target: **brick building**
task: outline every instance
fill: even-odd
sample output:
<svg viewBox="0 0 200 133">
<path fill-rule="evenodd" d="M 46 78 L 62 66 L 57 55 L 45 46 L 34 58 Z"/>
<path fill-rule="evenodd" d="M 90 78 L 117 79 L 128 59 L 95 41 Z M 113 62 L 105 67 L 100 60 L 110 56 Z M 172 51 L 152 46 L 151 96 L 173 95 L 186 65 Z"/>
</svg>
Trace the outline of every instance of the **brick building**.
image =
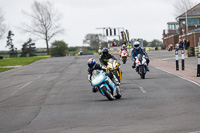
<svg viewBox="0 0 200 133">
<path fill-rule="evenodd" d="M 187 11 L 176 18 L 177 22 L 171 22 L 167 23 L 168 25 L 168 33 L 165 33 L 165 31 L 163 31 L 163 43 L 164 47 L 168 47 L 169 44 L 172 44 L 174 48 L 178 41 L 179 41 L 179 37 L 181 39 L 185 39 L 190 41 L 190 47 L 196 47 L 199 45 L 200 41 L 200 3 L 195 6 Z"/>
</svg>

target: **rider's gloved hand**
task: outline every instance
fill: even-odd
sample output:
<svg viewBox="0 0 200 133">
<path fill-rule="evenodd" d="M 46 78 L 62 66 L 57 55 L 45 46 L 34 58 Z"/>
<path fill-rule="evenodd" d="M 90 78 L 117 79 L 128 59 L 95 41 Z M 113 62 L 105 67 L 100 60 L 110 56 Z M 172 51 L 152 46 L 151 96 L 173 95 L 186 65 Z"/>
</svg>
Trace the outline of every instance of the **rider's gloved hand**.
<svg viewBox="0 0 200 133">
<path fill-rule="evenodd" d="M 120 61 L 115 60 L 117 61 L 116 62 L 120 65 L 121 65 Z"/>
<path fill-rule="evenodd" d="M 104 65 L 103 64 L 102 69 L 106 69 L 108 68 Z"/>
</svg>

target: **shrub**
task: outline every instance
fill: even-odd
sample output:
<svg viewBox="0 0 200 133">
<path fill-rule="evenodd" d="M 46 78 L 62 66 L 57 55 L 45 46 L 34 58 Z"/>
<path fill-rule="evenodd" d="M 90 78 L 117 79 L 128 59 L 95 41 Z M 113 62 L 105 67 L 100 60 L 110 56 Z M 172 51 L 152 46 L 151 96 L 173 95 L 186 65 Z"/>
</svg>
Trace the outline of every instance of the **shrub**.
<svg viewBox="0 0 200 133">
<path fill-rule="evenodd" d="M 51 56 L 66 56 L 68 48 L 68 44 L 67 44 L 63 41 L 54 41 L 51 46 Z"/>
</svg>

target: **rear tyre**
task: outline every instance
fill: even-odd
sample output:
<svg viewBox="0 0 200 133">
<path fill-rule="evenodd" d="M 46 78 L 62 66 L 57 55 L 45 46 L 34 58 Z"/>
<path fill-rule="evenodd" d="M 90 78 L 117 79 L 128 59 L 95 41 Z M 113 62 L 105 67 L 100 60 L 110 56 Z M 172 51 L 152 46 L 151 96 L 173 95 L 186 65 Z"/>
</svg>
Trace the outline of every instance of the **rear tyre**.
<svg viewBox="0 0 200 133">
<path fill-rule="evenodd" d="M 110 91 L 109 92 L 105 86 L 104 86 L 101 88 L 103 92 L 108 99 L 112 101 L 114 98 Z"/>
</svg>

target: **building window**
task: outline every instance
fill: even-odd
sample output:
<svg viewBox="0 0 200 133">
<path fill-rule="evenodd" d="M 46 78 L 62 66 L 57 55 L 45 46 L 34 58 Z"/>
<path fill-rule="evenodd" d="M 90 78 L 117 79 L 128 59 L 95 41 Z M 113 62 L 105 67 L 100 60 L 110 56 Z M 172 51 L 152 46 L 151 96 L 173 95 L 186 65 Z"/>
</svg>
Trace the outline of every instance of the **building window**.
<svg viewBox="0 0 200 133">
<path fill-rule="evenodd" d="M 199 25 L 199 19 L 188 19 L 188 26 L 194 26 Z"/>
<path fill-rule="evenodd" d="M 179 26 L 176 24 L 169 24 L 168 27 L 169 25 L 169 30 L 177 30 Z"/>
</svg>

